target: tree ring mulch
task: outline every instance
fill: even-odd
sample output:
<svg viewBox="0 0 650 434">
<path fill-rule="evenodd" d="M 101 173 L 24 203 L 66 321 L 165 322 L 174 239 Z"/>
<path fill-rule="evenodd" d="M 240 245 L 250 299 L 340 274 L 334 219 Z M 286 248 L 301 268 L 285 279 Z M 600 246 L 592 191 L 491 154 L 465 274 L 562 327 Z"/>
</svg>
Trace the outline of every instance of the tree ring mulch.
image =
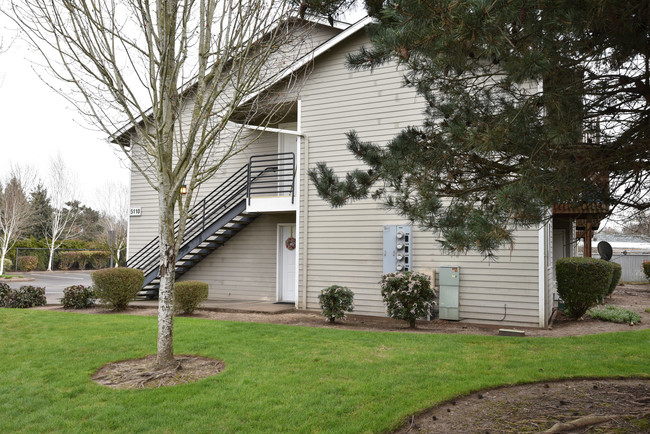
<svg viewBox="0 0 650 434">
<path fill-rule="evenodd" d="M 194 382 L 217 374 L 225 369 L 225 363 L 220 360 L 194 355 L 175 355 L 176 364 L 164 369 L 154 369 L 156 355 L 151 355 L 143 358 L 126 360 L 110 363 L 100 368 L 91 378 L 96 382 L 101 385 L 117 389 L 137 389 L 165 387 Z"/>
<path fill-rule="evenodd" d="M 446 402 L 416 415 L 409 417 L 407 423 L 394 432 L 401 433 L 447 433 L 454 432 L 509 433 L 532 432 L 571 432 L 578 433 L 609 432 L 650 433 L 650 379 L 594 379 L 589 380 L 574 380 L 528 384 L 481 391 Z"/>
</svg>

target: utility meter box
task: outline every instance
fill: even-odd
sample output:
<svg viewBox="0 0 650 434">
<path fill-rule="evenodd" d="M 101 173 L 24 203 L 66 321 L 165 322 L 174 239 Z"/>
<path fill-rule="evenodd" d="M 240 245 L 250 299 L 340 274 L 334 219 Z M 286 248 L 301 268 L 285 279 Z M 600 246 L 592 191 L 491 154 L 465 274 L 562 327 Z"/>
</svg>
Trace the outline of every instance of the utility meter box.
<svg viewBox="0 0 650 434">
<path fill-rule="evenodd" d="M 460 267 L 456 266 L 441 266 L 439 269 L 439 318 L 447 320 L 459 320 L 459 293 Z"/>
<path fill-rule="evenodd" d="M 412 258 L 412 226 L 408 225 L 385 225 L 383 228 L 383 274 L 390 273 L 409 271 L 413 269 Z"/>
</svg>

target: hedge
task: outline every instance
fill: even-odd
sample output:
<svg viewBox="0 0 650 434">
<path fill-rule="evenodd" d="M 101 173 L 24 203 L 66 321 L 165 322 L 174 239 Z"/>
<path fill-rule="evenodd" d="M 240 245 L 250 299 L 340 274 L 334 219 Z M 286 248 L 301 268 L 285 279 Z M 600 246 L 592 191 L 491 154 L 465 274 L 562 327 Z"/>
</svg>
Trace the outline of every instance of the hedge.
<svg viewBox="0 0 650 434">
<path fill-rule="evenodd" d="M 110 263 L 110 252 L 106 251 L 63 251 L 58 253 L 59 260 L 58 267 L 62 270 L 68 270 L 72 268 L 77 268 L 81 270 L 85 269 L 89 264 L 92 269 L 99 269 L 108 267 Z"/>
<path fill-rule="evenodd" d="M 94 271 L 91 275 L 94 286 L 95 295 L 101 302 L 114 310 L 124 310 L 130 301 L 134 300 L 137 294 L 142 288 L 144 280 L 144 275 L 141 270 L 130 268 L 110 268 L 101 270 Z"/>
<path fill-rule="evenodd" d="M 576 258 L 561 258 L 556 261 L 556 273 L 558 294 L 565 303 L 565 313 L 572 318 L 580 318 L 590 308 L 599 302 L 608 292 L 613 278 L 613 268 L 606 261 L 593 258 Z"/>
<path fill-rule="evenodd" d="M 620 264 L 613 262 L 608 262 L 608 263 L 612 269 L 613 274 L 612 275 L 612 279 L 609 287 L 608 294 L 609 295 L 611 295 L 617 287 L 622 275 L 622 267 Z"/>
<path fill-rule="evenodd" d="M 186 314 L 192 314 L 199 306 L 203 302 L 208 298 L 209 288 L 207 283 L 198 281 L 183 281 L 174 283 L 174 307 L 176 312 L 182 312 Z"/>
<path fill-rule="evenodd" d="M 17 269 L 23 271 L 27 272 L 36 270 L 38 263 L 38 257 L 30 255 L 31 256 L 19 256 L 17 259 Z"/>
</svg>

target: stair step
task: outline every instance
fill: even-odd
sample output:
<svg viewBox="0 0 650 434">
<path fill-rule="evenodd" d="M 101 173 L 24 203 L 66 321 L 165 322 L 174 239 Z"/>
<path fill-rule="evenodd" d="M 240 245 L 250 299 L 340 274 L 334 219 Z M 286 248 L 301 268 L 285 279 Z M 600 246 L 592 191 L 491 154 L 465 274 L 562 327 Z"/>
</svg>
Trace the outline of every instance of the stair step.
<svg viewBox="0 0 650 434">
<path fill-rule="evenodd" d="M 229 238 L 235 235 L 238 231 L 226 228 L 226 229 L 219 230 L 222 232 L 219 232 L 215 233 L 215 235 L 227 237 Z"/>
<path fill-rule="evenodd" d="M 226 239 L 216 239 L 218 240 L 210 241 L 206 244 L 201 247 L 203 248 L 215 248 L 215 249 L 225 244 Z"/>
<path fill-rule="evenodd" d="M 219 210 L 212 214 L 204 225 L 199 221 L 194 220 L 193 227 L 189 236 L 183 243 L 175 268 L 176 276 L 180 276 L 188 271 L 246 227 L 258 217 L 261 213 L 249 213 L 245 211 L 247 199 L 243 198 L 236 203 L 231 202 L 225 203 L 223 207 L 219 206 Z M 159 277 L 154 275 L 159 265 L 150 262 L 146 265 L 145 275 L 147 279 L 154 279 L 145 285 L 140 295 L 150 295 L 157 294 L 160 286 Z M 146 255 L 153 255 L 153 246 L 147 246 L 151 252 Z"/>
</svg>

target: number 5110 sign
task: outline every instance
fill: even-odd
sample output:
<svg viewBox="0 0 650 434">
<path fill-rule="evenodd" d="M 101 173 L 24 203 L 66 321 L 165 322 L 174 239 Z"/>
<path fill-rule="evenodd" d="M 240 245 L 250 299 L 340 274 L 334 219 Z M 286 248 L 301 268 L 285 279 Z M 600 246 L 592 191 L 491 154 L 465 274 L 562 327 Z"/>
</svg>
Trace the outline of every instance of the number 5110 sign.
<svg viewBox="0 0 650 434">
<path fill-rule="evenodd" d="M 133 217 L 140 216 L 142 215 L 142 211 L 141 208 L 137 207 L 139 208 L 130 208 L 130 216 Z"/>
</svg>

